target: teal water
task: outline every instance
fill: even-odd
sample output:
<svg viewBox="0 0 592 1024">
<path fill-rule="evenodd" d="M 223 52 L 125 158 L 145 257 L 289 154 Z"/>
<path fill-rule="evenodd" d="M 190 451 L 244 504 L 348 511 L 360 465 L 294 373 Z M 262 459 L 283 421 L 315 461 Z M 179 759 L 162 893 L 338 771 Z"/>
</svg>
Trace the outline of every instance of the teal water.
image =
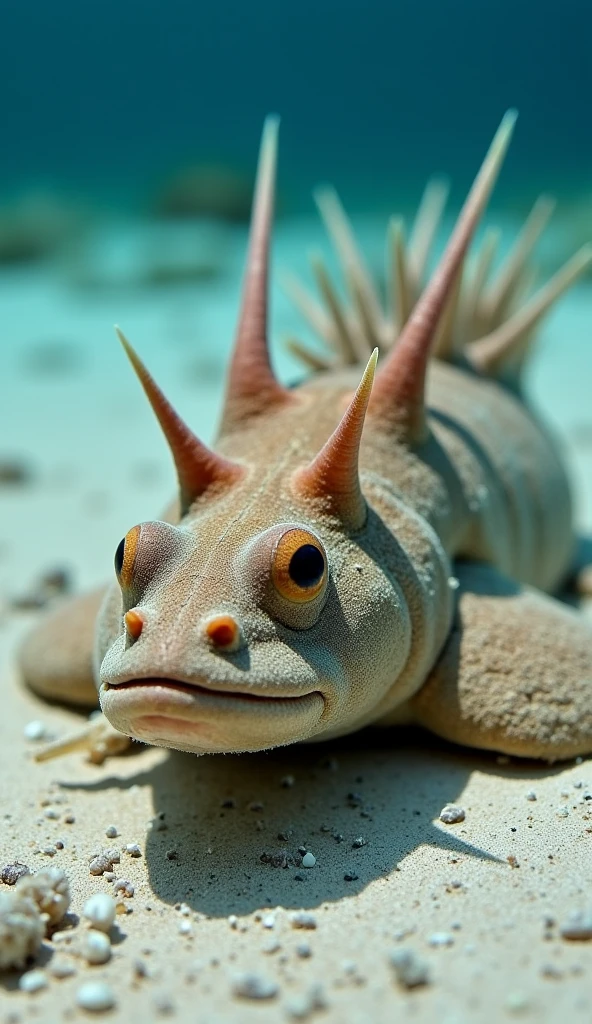
<svg viewBox="0 0 592 1024">
<path fill-rule="evenodd" d="M 366 208 L 388 195 L 393 182 L 407 193 L 434 170 L 452 173 L 462 192 L 505 108 L 518 106 L 522 119 L 501 189 L 560 189 L 591 180 L 592 138 L 590 124 L 592 8 L 586 0 L 569 0 L 559 5 L 548 0 L 457 0 L 453 3 L 371 0 L 363 5 L 346 0 L 299 0 L 298 4 L 254 3 L 197 4 L 191 0 L 151 1 L 105 0 L 99 5 L 80 4 L 77 0 L 33 1 L 28 4 L 6 4 L 2 17 L 2 152 L 0 192 L 40 182 L 141 204 L 159 177 L 190 160 L 218 159 L 250 171 L 264 114 L 274 110 L 283 116 L 282 182 L 293 203 L 309 209 L 310 186 L 320 179 L 332 179 L 348 192 L 350 202 Z"/>
</svg>

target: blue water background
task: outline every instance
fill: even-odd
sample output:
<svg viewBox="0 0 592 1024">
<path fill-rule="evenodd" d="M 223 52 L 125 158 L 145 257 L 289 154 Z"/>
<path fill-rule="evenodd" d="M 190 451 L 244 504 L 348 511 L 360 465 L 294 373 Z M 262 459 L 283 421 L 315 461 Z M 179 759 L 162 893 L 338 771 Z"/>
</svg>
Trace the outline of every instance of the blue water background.
<svg viewBox="0 0 592 1024">
<path fill-rule="evenodd" d="M 196 2 L 192 0 L 106 0 L 92 5 L 75 0 L 34 0 L 3 5 L 0 74 L 3 85 L 0 195 L 41 183 L 141 203 L 161 177 L 190 160 L 220 159 L 239 167 L 252 168 L 262 120 L 269 110 L 282 114 L 282 182 L 292 204 L 308 206 L 311 186 L 320 179 L 335 180 L 353 205 L 372 207 L 396 181 L 400 190 L 412 189 L 435 169 L 452 173 L 462 193 L 506 107 L 517 106 L 521 122 L 501 188 L 527 191 L 584 189 L 592 177 L 592 59 L 592 6 L 588 0 L 446 0 L 371 0 L 367 3 L 332 0 Z"/>
</svg>

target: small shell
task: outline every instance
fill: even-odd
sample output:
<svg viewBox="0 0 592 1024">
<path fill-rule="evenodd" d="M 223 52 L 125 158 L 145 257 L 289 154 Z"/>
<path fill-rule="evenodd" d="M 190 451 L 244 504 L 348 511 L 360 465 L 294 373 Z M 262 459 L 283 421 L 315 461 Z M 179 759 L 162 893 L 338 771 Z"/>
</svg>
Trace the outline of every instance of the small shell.
<svg viewBox="0 0 592 1024">
<path fill-rule="evenodd" d="M 49 925 L 54 926 L 61 922 L 70 905 L 70 892 L 68 878 L 62 870 L 57 868 L 49 868 L 32 875 L 26 875 L 19 879 L 15 887 L 19 895 L 32 899 L 37 905 L 41 913 L 47 915 Z"/>
<path fill-rule="evenodd" d="M 44 937 L 45 925 L 35 902 L 13 891 L 0 894 L 0 970 L 23 966 L 28 958 L 36 954 Z"/>
</svg>

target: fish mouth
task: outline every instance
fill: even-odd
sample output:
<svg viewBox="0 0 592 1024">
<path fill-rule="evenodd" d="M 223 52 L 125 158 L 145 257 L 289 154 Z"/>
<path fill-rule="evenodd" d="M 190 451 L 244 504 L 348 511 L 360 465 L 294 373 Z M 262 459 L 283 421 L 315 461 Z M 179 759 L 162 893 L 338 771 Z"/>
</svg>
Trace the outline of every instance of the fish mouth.
<svg viewBox="0 0 592 1024">
<path fill-rule="evenodd" d="M 102 683 L 99 696 L 103 711 L 115 728 L 144 742 L 198 753 L 258 750 L 296 741 L 314 732 L 323 715 L 325 701 L 319 690 L 287 696 L 284 692 L 276 696 L 232 688 L 216 688 L 174 678 L 147 677 Z"/>
<path fill-rule="evenodd" d="M 124 691 L 137 688 L 147 689 L 153 687 L 167 688 L 193 695 L 202 695 L 212 697 L 260 702 L 295 701 L 308 696 L 312 693 L 321 693 L 313 690 L 298 694 L 292 695 L 281 693 L 275 696 L 250 690 L 242 690 L 233 686 L 221 687 L 205 686 L 180 677 L 137 677 L 114 682 L 105 681 L 101 690 Z"/>
</svg>

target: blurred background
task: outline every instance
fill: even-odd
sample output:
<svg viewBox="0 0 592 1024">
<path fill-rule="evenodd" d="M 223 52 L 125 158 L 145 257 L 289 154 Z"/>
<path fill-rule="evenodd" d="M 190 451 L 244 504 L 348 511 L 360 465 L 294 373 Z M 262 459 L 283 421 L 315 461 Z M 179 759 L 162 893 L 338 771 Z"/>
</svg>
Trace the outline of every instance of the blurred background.
<svg viewBox="0 0 592 1024">
<path fill-rule="evenodd" d="M 233 0 L 212 4 L 183 0 L 108 0 L 88 6 L 73 0 L 6 5 L 3 14 L 2 70 L 3 90 L 1 188 L 6 195 L 30 187 L 59 188 L 105 200 L 123 199 L 137 207 L 153 202 L 171 174 L 192 163 L 215 161 L 249 175 L 262 118 L 272 110 L 283 116 L 282 187 L 294 205 L 306 208 L 312 183 L 325 176 L 351 191 L 351 199 L 362 208 L 372 206 L 371 183 L 384 196 L 388 189 L 412 186 L 434 171 L 470 173 L 505 108 L 518 106 L 522 119 L 504 184 L 532 190 L 590 188 L 592 137 L 590 125 L 592 9 L 587 0 L 478 0 L 423 1 L 300 0 L 292 5 L 263 0 L 249 5 Z"/>
<path fill-rule="evenodd" d="M 378 289 L 383 290 L 387 215 L 400 212 L 408 226 L 431 174 L 447 175 L 452 189 L 436 248 L 442 243 L 505 109 L 517 106 L 520 115 L 512 146 L 486 220 L 503 229 L 499 257 L 508 251 L 538 194 L 553 193 L 559 203 L 532 259 L 540 282 L 592 236 L 591 7 L 589 0 L 460 0 L 351 3 L 346 0 L 299 0 L 298 4 L 137 0 L 107 0 L 91 5 L 74 0 L 32 1 L 3 8 L 0 71 L 2 90 L 0 186 L 0 580 L 13 581 L 15 558 L 25 557 L 12 540 L 27 533 L 27 559 L 46 563 L 50 551 L 86 571 L 89 535 L 101 565 L 131 522 L 155 513 L 174 482 L 167 451 L 111 330 L 119 321 L 177 407 L 207 441 L 214 436 L 236 317 L 254 170 L 263 118 L 270 111 L 282 116 L 272 299 L 273 352 L 280 375 L 290 379 L 303 371 L 281 342 L 287 335 L 318 345 L 280 283 L 287 271 L 314 287 L 307 257 L 316 249 L 336 268 L 311 195 L 317 183 L 331 181 L 345 203 Z M 575 469 L 591 478 L 592 424 L 589 414 L 592 306 L 589 275 L 562 300 L 545 322 L 527 384 L 568 444 L 576 439 Z M 36 511 L 40 500 L 48 502 L 40 531 Z"/>
</svg>

